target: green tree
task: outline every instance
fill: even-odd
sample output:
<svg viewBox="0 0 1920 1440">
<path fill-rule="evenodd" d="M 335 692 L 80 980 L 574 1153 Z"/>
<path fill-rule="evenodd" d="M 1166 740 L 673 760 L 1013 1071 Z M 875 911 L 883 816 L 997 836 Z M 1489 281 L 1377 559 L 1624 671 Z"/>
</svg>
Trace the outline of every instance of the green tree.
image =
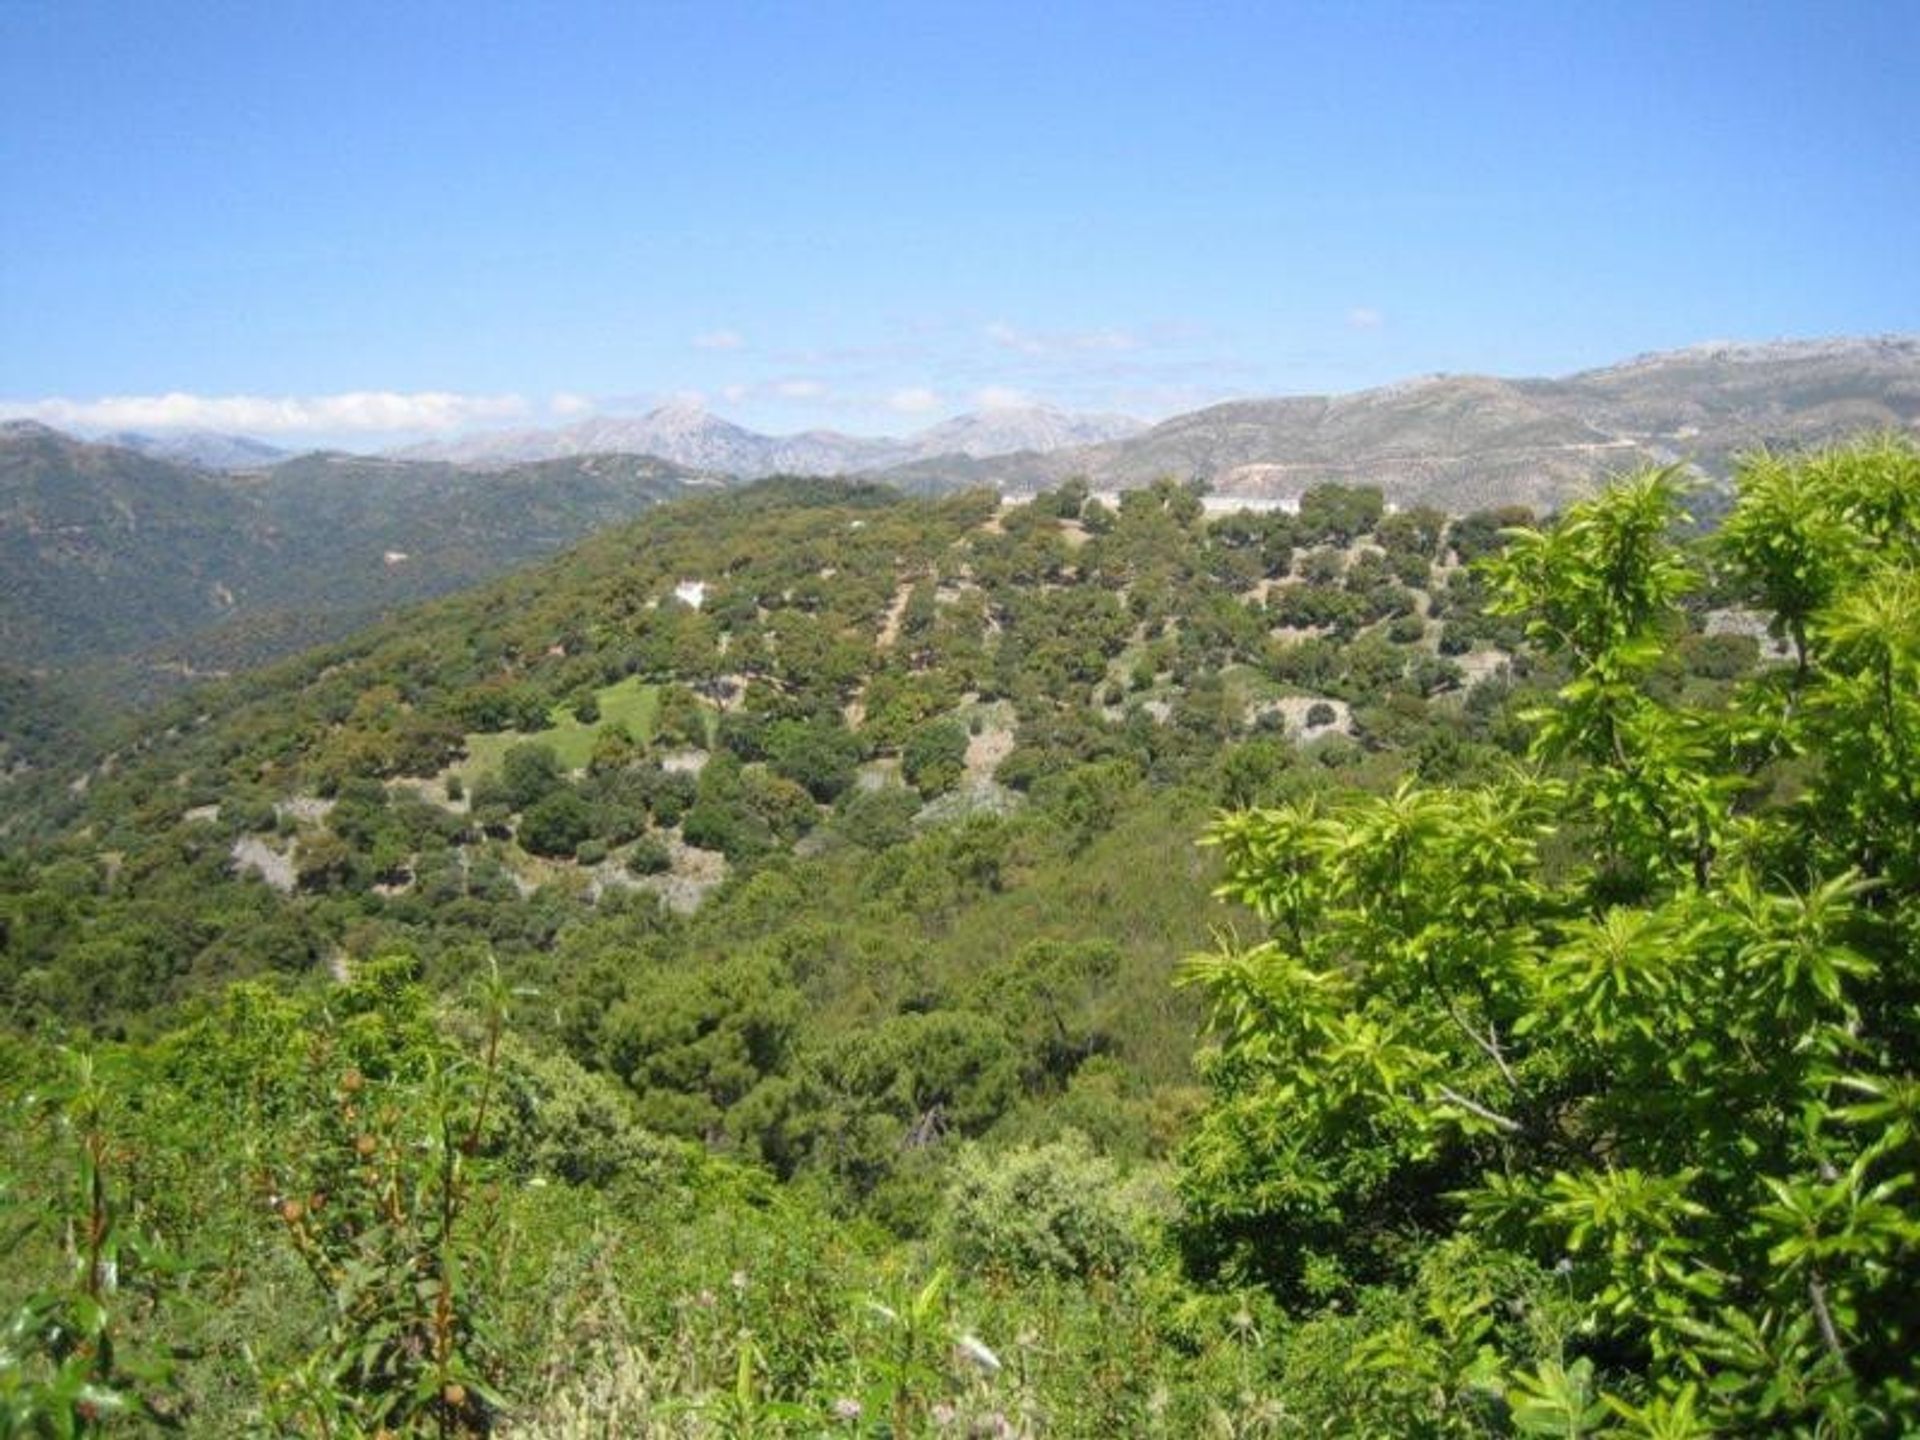
<svg viewBox="0 0 1920 1440">
<path fill-rule="evenodd" d="M 902 771 L 905 779 L 926 797 L 930 798 L 952 788 L 962 776 L 968 744 L 967 732 L 957 721 L 947 720 L 919 727 L 909 736 L 902 750 Z"/>
<path fill-rule="evenodd" d="M 797 994 L 779 963 L 759 956 L 742 956 L 689 971 L 655 971 L 638 978 L 606 1021 L 604 1042 L 607 1065 L 638 1095 L 640 1117 L 655 1129 L 698 1138 L 717 1139 L 726 1113 L 766 1077 L 783 1068 L 800 1016 Z"/>
<path fill-rule="evenodd" d="M 524 811 L 558 787 L 564 779 L 555 750 L 550 746 L 542 743 L 526 742 L 513 745 L 506 750 L 501 760 L 501 780 L 507 802 L 513 810 Z"/>
<path fill-rule="evenodd" d="M 1382 492 L 1374 486 L 1350 486 L 1328 483 L 1311 487 L 1302 494 L 1295 531 L 1306 544 L 1330 542 L 1343 545 L 1372 530 L 1384 512 Z"/>
<path fill-rule="evenodd" d="M 568 857 L 592 832 L 592 812 L 586 801 L 572 789 L 557 789 L 541 798 L 528 809 L 522 818 L 517 835 L 522 846 L 532 853 L 549 857 Z"/>
<path fill-rule="evenodd" d="M 1585 1435 L 1615 1417 L 1633 1433 L 1900 1434 L 1920 1406 L 1912 1365 L 1920 1324 L 1905 1278 L 1920 1251 L 1920 1081 L 1919 947 L 1920 533 L 1914 524 L 1920 460 L 1910 448 L 1878 447 L 1803 460 L 1790 483 L 1766 459 L 1748 467 L 1724 546 L 1761 601 L 1787 596 L 1776 622 L 1804 632 L 1805 664 L 1755 677 L 1721 710 L 1693 711 L 1655 697 L 1650 681 L 1698 573 L 1673 538 L 1682 519 L 1673 475 L 1646 473 L 1570 510 L 1550 531 L 1520 533 L 1489 571 L 1496 600 L 1567 673 L 1553 705 L 1532 713 L 1532 767 L 1479 787 L 1404 784 L 1394 795 L 1299 803 L 1222 818 L 1210 835 L 1225 857 L 1223 894 L 1258 912 L 1270 937 L 1194 958 L 1184 976 L 1209 997 L 1218 1047 L 1201 1060 L 1215 1097 L 1185 1155 L 1189 1255 L 1212 1271 L 1262 1279 L 1295 1306 L 1413 1280 L 1407 1261 L 1446 1235 L 1560 1271 L 1578 1322 L 1548 1350 L 1508 1342 L 1476 1366 L 1523 1430 Z M 1790 494 L 1810 511 L 1783 532 L 1811 537 L 1852 526 L 1845 560 L 1809 538 L 1800 567 L 1779 555 L 1783 527 L 1755 520 Z M 1419 1359 L 1411 1338 L 1383 1332 L 1371 1342 L 1390 1365 Z M 1826 567 L 1817 597 L 1779 579 Z M 1467 1384 L 1464 1356 L 1446 1384 Z"/>
<path fill-rule="evenodd" d="M 825 720 L 777 722 L 770 731 L 767 744 L 770 763 L 775 772 L 801 785 L 821 803 L 829 803 L 851 784 L 863 754 L 859 739 L 837 723 Z"/>
<path fill-rule="evenodd" d="M 997 1018 L 1022 1051 L 1023 1078 L 1030 1087 L 1064 1084 L 1080 1064 L 1111 1045 L 1110 985 L 1122 962 L 1119 948 L 1106 941 L 1072 942 L 1038 940 L 1027 943 L 1013 959 L 989 969 L 974 986 L 975 1007 Z"/>
</svg>

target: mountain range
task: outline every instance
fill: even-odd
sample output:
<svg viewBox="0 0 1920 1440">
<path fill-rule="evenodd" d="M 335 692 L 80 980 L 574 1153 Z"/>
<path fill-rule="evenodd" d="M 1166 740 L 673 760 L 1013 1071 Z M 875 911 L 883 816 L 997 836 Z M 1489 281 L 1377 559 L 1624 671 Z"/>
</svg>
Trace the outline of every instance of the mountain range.
<svg viewBox="0 0 1920 1440">
<path fill-rule="evenodd" d="M 1007 491 L 1030 491 L 1083 475 L 1098 489 L 1123 490 L 1166 476 L 1203 478 L 1220 494 L 1283 501 L 1320 482 L 1378 485 L 1392 501 L 1430 503 L 1455 511 L 1514 501 L 1550 509 L 1586 491 L 1605 475 L 1649 464 L 1687 463 L 1708 477 L 1725 478 L 1736 455 L 1758 447 L 1802 447 L 1873 429 L 1920 430 L 1920 338 L 1889 337 L 1752 345 L 1712 344 L 1655 354 L 1557 379 L 1432 376 L 1352 394 L 1235 401 L 1174 417 L 1137 435 L 1094 445 L 968 461 L 938 460 L 891 468 L 882 477 L 910 489 L 986 484 Z"/>
<path fill-rule="evenodd" d="M 779 436 L 750 431 L 692 405 L 665 406 L 640 417 L 596 416 L 559 428 L 482 432 L 452 440 L 418 444 L 397 452 L 402 457 L 489 466 L 594 453 L 644 453 L 685 465 L 751 479 L 775 474 L 818 475 L 862 473 L 948 458 L 980 459 L 1017 452 L 1039 453 L 1125 439 L 1147 429 L 1143 422 L 1119 415 L 1077 415 L 1042 406 L 1000 408 L 956 417 L 902 438 L 853 436 L 826 429 Z"/>
<path fill-rule="evenodd" d="M 1203 479 L 1220 495 L 1284 501 L 1321 482 L 1376 484 L 1392 499 L 1457 509 L 1513 501 L 1551 508 L 1584 491 L 1603 475 L 1647 464 L 1683 463 L 1721 479 L 1742 450 L 1817 444 L 1866 429 L 1920 429 L 1920 337 L 1888 336 L 1753 344 L 1709 343 L 1556 378 L 1432 375 L 1354 393 L 1233 400 L 1147 425 L 1120 415 L 1071 414 L 1044 406 L 1002 408 L 956 417 L 903 437 L 863 437 L 819 429 L 781 435 L 752 431 L 697 406 L 667 406 L 638 417 L 595 416 L 558 428 L 485 431 L 406 447 L 387 458 L 490 469 L 597 454 L 647 455 L 698 471 L 749 480 L 776 474 L 869 476 L 921 493 L 983 485 L 1014 493 L 1030 492 L 1078 475 L 1104 491 L 1131 488 L 1168 476 Z M 155 436 L 127 432 L 104 439 L 149 456 L 218 471 L 256 470 L 286 463 L 286 453 L 247 437 L 190 432 Z"/>
<path fill-rule="evenodd" d="M 1126 489 L 1167 476 L 1204 479 L 1221 495 L 1284 501 L 1323 481 L 1374 484 L 1399 502 L 1423 501 L 1454 510 L 1513 500 L 1551 508 L 1586 490 L 1602 475 L 1651 463 L 1687 463 L 1707 477 L 1725 477 L 1734 456 L 1755 447 L 1816 444 L 1866 429 L 1920 427 L 1920 338 L 1894 336 L 1755 344 L 1711 343 L 1551 379 L 1437 374 L 1355 393 L 1234 400 L 1147 425 L 1118 415 L 1074 415 L 1044 407 L 995 409 L 951 419 L 905 437 L 858 437 L 823 429 L 776 436 L 747 429 L 699 407 L 669 406 L 638 417 L 596 416 L 559 428 L 483 432 L 409 447 L 393 458 L 492 468 L 599 453 L 645 454 L 695 469 L 750 480 L 773 474 L 861 474 L 919 492 L 987 485 L 1010 493 L 1030 492 L 1080 475 L 1102 490 Z M 221 470 L 274 464 L 272 449 L 236 436 L 125 437 L 142 451 Z"/>
<path fill-rule="evenodd" d="M 560 429 L 485 434 L 388 457 L 322 453 L 291 457 L 245 437 L 121 435 L 116 444 L 82 442 L 29 421 L 0 425 L 0 652 L 18 667 L 142 655 L 193 667 L 243 665 L 341 634 L 369 616 L 499 574 L 676 495 L 770 473 L 856 473 L 922 493 L 985 485 L 1020 494 L 1082 475 L 1101 491 L 1198 476 L 1223 496 L 1282 502 L 1323 481 L 1378 485 L 1392 501 L 1427 501 L 1455 513 L 1507 502 L 1554 508 L 1616 470 L 1681 461 L 1719 478 L 1744 449 L 1815 444 L 1873 428 L 1920 432 L 1920 339 L 1893 337 L 1752 345 L 1702 345 L 1551 380 L 1436 375 L 1354 394 L 1232 401 L 1141 428 L 1136 421 L 1031 408 L 963 416 L 902 439 L 863 439 L 822 431 L 766 436 L 686 406 L 635 418 L 599 417 Z"/>
<path fill-rule="evenodd" d="M 151 457 L 211 470 L 242 470 L 271 465 L 288 458 L 292 452 L 249 437 L 204 430 L 184 430 L 153 434 L 136 431 L 111 432 L 98 437 L 99 443 L 130 449 Z"/>
</svg>

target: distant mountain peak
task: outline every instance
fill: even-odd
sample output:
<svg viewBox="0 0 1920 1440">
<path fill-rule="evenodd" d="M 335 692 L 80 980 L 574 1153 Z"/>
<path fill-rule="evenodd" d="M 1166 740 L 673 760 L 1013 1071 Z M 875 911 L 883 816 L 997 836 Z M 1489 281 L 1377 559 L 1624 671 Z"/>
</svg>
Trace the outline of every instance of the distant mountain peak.
<svg viewBox="0 0 1920 1440">
<path fill-rule="evenodd" d="M 445 460 L 474 465 L 497 465 L 592 452 L 648 454 L 681 464 L 752 478 L 781 473 L 818 475 L 862 473 L 944 456 L 988 457 L 1023 451 L 1045 452 L 1133 435 L 1145 429 L 1143 422 L 1112 415 L 1077 415 L 1042 406 L 1017 406 L 960 416 L 904 437 L 860 437 L 822 428 L 778 436 L 751 431 L 698 404 L 680 401 L 658 407 L 640 416 L 592 416 L 563 427 L 483 433 L 410 447 L 400 453 L 408 458 Z"/>
<path fill-rule="evenodd" d="M 0 421 L 0 436 L 19 441 L 36 440 L 43 441 L 50 440 L 71 441 L 70 437 L 52 427 L 31 419 L 22 418 Z"/>
<path fill-rule="evenodd" d="M 647 413 L 644 419 L 650 422 L 662 424 L 684 424 L 699 425 L 728 423 L 721 420 L 701 402 L 681 400 L 672 401 L 656 407 Z"/>
<path fill-rule="evenodd" d="M 271 465 L 288 457 L 289 452 L 251 437 L 201 430 L 180 430 L 156 434 L 134 431 L 112 432 L 99 437 L 99 443 L 114 445 L 153 457 L 210 470 L 241 470 Z"/>
<path fill-rule="evenodd" d="M 1920 359 L 1920 336 L 1893 333 L 1869 336 L 1749 341 L 1722 339 L 1704 341 L 1669 350 L 1640 353 L 1624 361 L 1588 373 L 1669 367 L 1684 364 L 1711 363 L 1747 365 L 1841 361 L 1872 358 Z"/>
<path fill-rule="evenodd" d="M 935 425 L 910 438 L 924 459 L 944 454 L 962 454 L 976 459 L 1027 451 L 1047 453 L 1075 446 L 1123 439 L 1148 429 L 1145 423 L 1125 416 L 1069 413 L 1054 407 L 1039 404 L 994 407 L 962 415 Z"/>
<path fill-rule="evenodd" d="M 1347 394 L 1236 400 L 1176 416 L 1130 438 L 1027 454 L 915 464 L 885 471 L 878 477 L 917 490 L 987 485 L 1028 492 L 1080 475 L 1102 489 L 1126 489 L 1169 475 L 1204 479 L 1224 494 L 1286 500 L 1321 482 L 1375 485 L 1399 503 L 1426 502 L 1457 512 L 1491 504 L 1559 505 L 1588 491 L 1605 476 L 1645 465 L 1684 463 L 1711 477 L 1726 477 L 1738 455 L 1755 448 L 1828 444 L 1868 430 L 1889 429 L 1920 435 L 1920 337 L 1898 335 L 1801 341 L 1711 342 L 1552 379 L 1437 373 Z"/>
</svg>

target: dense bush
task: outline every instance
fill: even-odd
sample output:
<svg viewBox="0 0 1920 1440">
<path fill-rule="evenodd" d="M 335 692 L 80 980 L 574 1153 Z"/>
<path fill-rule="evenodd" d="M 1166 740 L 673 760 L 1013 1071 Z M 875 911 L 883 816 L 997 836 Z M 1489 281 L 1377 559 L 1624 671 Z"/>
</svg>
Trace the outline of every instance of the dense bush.
<svg viewBox="0 0 1920 1440">
<path fill-rule="evenodd" d="M 923 726 L 912 732 L 902 750 L 902 771 L 905 779 L 929 799 L 951 788 L 961 779 L 969 738 L 963 726 L 950 720 Z"/>
<path fill-rule="evenodd" d="M 1532 769 L 1476 786 L 1405 784 L 1392 795 L 1289 805 L 1221 820 L 1227 895 L 1261 914 L 1271 938 L 1195 958 L 1186 975 L 1209 994 L 1220 1048 L 1204 1061 L 1216 1098 L 1187 1151 L 1189 1253 L 1207 1273 L 1259 1281 L 1300 1310 L 1414 1285 L 1435 1244 L 1482 1247 L 1493 1263 L 1559 1271 L 1569 1324 L 1486 1351 L 1491 1319 L 1462 1315 L 1475 1346 L 1431 1351 L 1415 1334 L 1365 1327 L 1353 1337 L 1397 1369 L 1436 1366 L 1433 1395 L 1490 1390 L 1525 1429 L 1584 1435 L 1621 1416 L 1632 1433 L 1899 1433 L 1920 1407 L 1910 1362 L 1920 1335 L 1902 1275 L 1920 1244 L 1912 1122 L 1920 815 L 1920 531 L 1914 509 L 1920 455 L 1887 445 L 1784 465 L 1764 458 L 1746 467 L 1719 552 L 1806 660 L 1753 677 L 1722 707 L 1695 710 L 1664 696 L 1661 670 L 1698 574 L 1673 537 L 1681 518 L 1673 474 L 1649 473 L 1574 508 L 1550 531 L 1520 533 L 1488 571 L 1497 601 L 1567 673 L 1555 706 L 1532 715 Z"/>
<path fill-rule="evenodd" d="M 818 802 L 829 803 L 851 784 L 863 752 L 859 740 L 843 727 L 828 721 L 781 721 L 771 728 L 766 745 L 770 765 L 778 774 L 804 787 Z"/>
<path fill-rule="evenodd" d="M 516 834 L 519 841 L 527 850 L 537 855 L 559 857 L 571 855 L 592 832 L 592 815 L 586 801 L 572 789 L 559 789 L 545 795 L 530 806 L 522 817 Z"/>
<path fill-rule="evenodd" d="M 942 1246 L 960 1266 L 1021 1276 L 1112 1276 L 1134 1261 L 1139 1252 L 1138 1219 L 1124 1199 L 1118 1168 L 1095 1153 L 1082 1135 L 1071 1131 L 1051 1143 L 990 1154 L 970 1148 L 955 1162 L 940 1227 Z"/>
</svg>

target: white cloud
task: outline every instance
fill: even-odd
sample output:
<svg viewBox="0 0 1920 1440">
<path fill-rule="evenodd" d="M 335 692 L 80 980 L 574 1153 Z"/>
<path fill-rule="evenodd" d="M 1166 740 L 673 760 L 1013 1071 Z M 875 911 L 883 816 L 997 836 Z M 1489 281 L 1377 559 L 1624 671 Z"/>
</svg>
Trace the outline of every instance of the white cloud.
<svg viewBox="0 0 1920 1440">
<path fill-rule="evenodd" d="M 1036 332 L 1024 330 L 1002 321 L 996 321 L 984 327 L 984 335 L 997 346 L 1030 356 L 1071 353 L 1129 351 L 1141 348 L 1143 342 L 1134 334 L 1124 329 L 1112 328 L 1070 332 Z"/>
<path fill-rule="evenodd" d="M 985 387 L 975 392 L 972 403 L 980 410 L 1003 410 L 1030 407 L 1036 402 L 1023 391 L 1011 387 L 994 385 Z"/>
<path fill-rule="evenodd" d="M 680 409 L 703 410 L 707 408 L 708 398 L 704 392 L 696 389 L 681 389 L 670 392 L 663 397 L 662 404 L 667 407 Z"/>
<path fill-rule="evenodd" d="M 558 392 L 551 396 L 549 402 L 549 409 L 554 416 L 567 419 L 578 418 L 592 413 L 597 407 L 589 397 L 569 392 Z"/>
<path fill-rule="evenodd" d="M 1374 307 L 1366 306 L 1357 306 L 1347 311 L 1346 320 L 1348 327 L 1357 330 L 1378 330 L 1385 324 L 1385 317 L 1382 311 Z"/>
<path fill-rule="evenodd" d="M 886 403 L 889 409 L 901 414 L 922 414 L 937 408 L 940 402 L 938 396 L 933 390 L 923 387 L 910 387 L 897 390 L 888 397 Z"/>
<path fill-rule="evenodd" d="M 694 348 L 709 351 L 735 351 L 745 347 L 746 341 L 740 333 L 732 329 L 722 328 L 694 335 L 691 342 Z"/>
<path fill-rule="evenodd" d="M 737 404 L 748 398 L 751 393 L 750 388 L 744 384 L 734 383 L 721 387 L 720 396 L 730 404 Z"/>
<path fill-rule="evenodd" d="M 1039 354 L 1044 352 L 1045 346 L 1035 337 L 1029 335 L 1004 322 L 997 321 L 986 325 L 984 332 L 988 339 L 1000 346 L 1026 354 Z"/>
<path fill-rule="evenodd" d="M 780 398 L 794 400 L 804 400 L 819 399 L 826 396 L 828 387 L 820 381 L 808 379 L 789 379 L 774 383 L 773 390 Z"/>
<path fill-rule="evenodd" d="M 254 434 L 369 434 L 449 431 L 524 417 L 531 407 L 519 395 L 470 395 L 447 392 L 394 392 L 376 391 L 313 396 L 205 396 L 176 392 L 153 396 L 117 396 L 82 402 L 61 397 L 23 402 L 0 402 L 0 415 L 30 418 L 58 427 L 121 430 L 207 429 Z"/>
</svg>

